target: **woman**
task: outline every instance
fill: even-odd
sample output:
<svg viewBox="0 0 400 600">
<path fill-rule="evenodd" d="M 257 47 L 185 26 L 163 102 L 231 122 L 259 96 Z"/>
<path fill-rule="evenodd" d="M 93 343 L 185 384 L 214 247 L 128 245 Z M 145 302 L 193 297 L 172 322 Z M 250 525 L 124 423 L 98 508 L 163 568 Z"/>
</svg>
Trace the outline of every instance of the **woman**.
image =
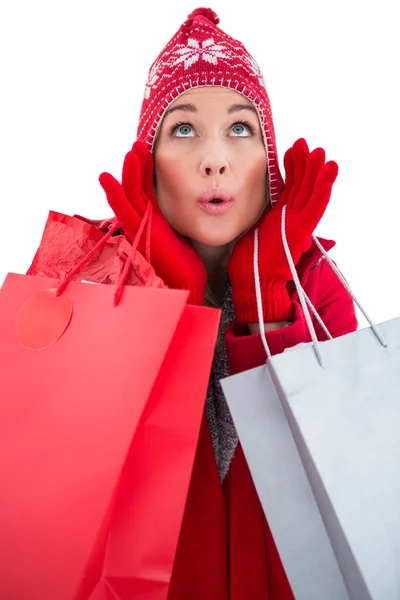
<svg viewBox="0 0 400 600">
<path fill-rule="evenodd" d="M 289 600 L 293 596 L 253 484 L 221 387 L 220 378 L 264 364 L 266 357 L 260 334 L 253 270 L 254 230 L 258 228 L 259 248 L 258 256 L 264 324 L 268 344 L 273 354 L 310 339 L 281 241 L 281 217 L 283 205 L 287 206 L 286 223 L 287 239 L 302 285 L 333 337 L 356 330 L 357 326 L 353 302 L 312 241 L 312 235 L 327 206 L 337 174 L 337 163 L 325 161 L 325 153 L 320 147 L 310 153 L 304 139 L 299 140 L 284 154 L 285 183 L 280 175 L 270 105 L 260 69 L 245 47 L 217 27 L 219 21 L 213 10 L 201 8 L 193 11 L 150 68 L 140 118 L 137 140 L 125 158 L 121 184 L 105 172 L 99 178 L 118 221 L 128 238 L 133 242 L 144 217 L 152 206 L 150 260 L 158 276 L 171 288 L 189 289 L 191 303 L 215 305 L 222 307 L 221 327 L 209 384 L 205 410 L 169 592 L 169 600 Z M 39 254 L 28 273 L 41 275 Z M 320 325 L 314 323 L 319 338 L 326 339 Z M 335 244 L 331 241 L 320 240 L 327 251 Z M 146 255 L 146 239 L 141 240 L 139 248 Z M 97 226 L 109 227 L 110 221 Z"/>
<path fill-rule="evenodd" d="M 119 222 L 130 239 L 134 239 L 148 202 L 152 205 L 151 261 L 157 273 L 169 287 L 189 289 L 191 303 L 222 306 L 221 337 L 217 344 L 197 453 L 169 592 L 169 599 L 212 600 L 286 600 L 293 597 L 259 501 L 219 383 L 222 377 L 261 365 L 266 359 L 259 332 L 253 268 L 254 229 L 259 227 L 259 265 L 265 330 L 272 354 L 310 339 L 285 256 L 280 233 L 282 205 L 287 204 L 287 238 L 302 284 L 333 337 L 357 329 L 353 302 L 310 239 L 326 207 L 338 170 L 335 162 L 325 163 L 325 152 L 320 148 L 310 153 L 305 140 L 298 140 L 285 155 L 285 185 L 279 171 L 270 105 L 259 67 L 241 43 L 229 37 L 217 27 L 219 21 L 213 10 L 200 8 L 193 12 L 160 54 L 149 72 L 136 142 L 125 158 L 121 186 L 111 175 L 104 173 L 99 178 Z M 314 323 L 320 339 L 326 339 L 320 327 Z M 327 251 L 335 244 L 322 239 Z"/>
</svg>

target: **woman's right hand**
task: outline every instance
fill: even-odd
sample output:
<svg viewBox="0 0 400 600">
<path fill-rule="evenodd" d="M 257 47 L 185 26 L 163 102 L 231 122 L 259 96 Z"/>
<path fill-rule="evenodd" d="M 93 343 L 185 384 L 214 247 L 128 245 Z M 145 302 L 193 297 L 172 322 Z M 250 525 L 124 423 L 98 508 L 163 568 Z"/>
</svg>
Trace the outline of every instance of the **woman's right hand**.
<svg viewBox="0 0 400 600">
<path fill-rule="evenodd" d="M 142 141 L 136 141 L 125 157 L 122 174 L 122 181 L 121 185 L 110 173 L 102 173 L 99 178 L 100 183 L 106 194 L 107 200 L 121 226 L 132 242 L 135 238 L 148 203 L 151 202 L 152 210 L 150 247 L 150 261 L 156 272 L 168 286 L 174 289 L 182 289 L 189 290 L 190 294 L 188 301 L 191 304 L 203 305 L 205 291 L 207 283 L 207 274 L 201 259 L 185 238 L 173 230 L 161 212 L 154 192 L 153 179 L 153 156 Z M 145 256 L 145 237 L 143 233 L 138 247 L 139 251 Z"/>
</svg>

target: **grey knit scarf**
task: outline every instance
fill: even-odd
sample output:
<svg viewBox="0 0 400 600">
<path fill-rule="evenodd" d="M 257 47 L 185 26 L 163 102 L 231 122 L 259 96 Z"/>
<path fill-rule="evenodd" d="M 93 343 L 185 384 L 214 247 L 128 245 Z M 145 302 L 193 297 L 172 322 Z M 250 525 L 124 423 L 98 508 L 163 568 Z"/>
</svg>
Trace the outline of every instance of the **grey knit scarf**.
<svg viewBox="0 0 400 600">
<path fill-rule="evenodd" d="M 219 380 L 229 375 L 229 371 L 225 345 L 224 341 L 226 329 L 235 319 L 235 315 L 232 300 L 232 292 L 230 284 L 228 279 L 222 295 L 222 309 L 220 335 L 215 350 L 207 393 L 206 404 L 206 415 L 210 432 L 215 456 L 221 482 L 224 480 L 227 474 L 238 443 L 238 436 L 226 401 Z"/>
</svg>

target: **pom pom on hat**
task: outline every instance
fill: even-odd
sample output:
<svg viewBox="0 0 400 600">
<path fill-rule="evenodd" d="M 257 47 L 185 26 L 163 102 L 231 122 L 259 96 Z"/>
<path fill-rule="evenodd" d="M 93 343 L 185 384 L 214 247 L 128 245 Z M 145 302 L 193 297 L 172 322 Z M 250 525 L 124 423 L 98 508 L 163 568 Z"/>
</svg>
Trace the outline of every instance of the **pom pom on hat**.
<svg viewBox="0 0 400 600">
<path fill-rule="evenodd" d="M 279 197 L 284 185 L 278 163 L 275 135 L 270 104 L 262 74 L 257 63 L 241 42 L 231 37 L 218 27 L 219 18 L 211 8 L 197 8 L 192 12 L 160 53 L 152 65 L 148 74 L 138 127 L 137 139 L 145 142 L 150 151 L 154 151 L 154 146 L 163 117 L 169 105 L 177 98 L 189 90 L 197 87 L 214 86 L 229 88 L 250 100 L 257 110 L 267 155 L 270 198 L 273 206 Z"/>
<path fill-rule="evenodd" d="M 220 21 L 220 20 L 216 13 L 210 8 L 201 8 L 203 7 L 195 9 L 192 13 L 191 12 L 188 16 L 185 26 L 187 26 L 189 20 L 192 24 L 193 19 L 197 16 L 203 16 L 210 21 L 216 25 L 218 25 Z"/>
</svg>

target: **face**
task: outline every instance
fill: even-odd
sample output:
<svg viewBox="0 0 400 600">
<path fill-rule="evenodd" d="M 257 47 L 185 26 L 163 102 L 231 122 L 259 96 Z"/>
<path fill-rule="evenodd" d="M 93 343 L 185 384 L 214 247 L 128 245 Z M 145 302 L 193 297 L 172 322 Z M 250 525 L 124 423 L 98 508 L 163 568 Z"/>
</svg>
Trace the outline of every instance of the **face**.
<svg viewBox="0 0 400 600">
<path fill-rule="evenodd" d="M 267 176 L 267 157 L 257 113 L 251 102 L 239 93 L 222 87 L 203 87 L 190 90 L 179 97 L 170 105 L 163 119 L 154 153 L 156 193 L 161 210 L 172 227 L 195 242 L 207 246 L 223 246 L 232 242 L 255 223 L 266 204 L 268 183 Z"/>
</svg>

